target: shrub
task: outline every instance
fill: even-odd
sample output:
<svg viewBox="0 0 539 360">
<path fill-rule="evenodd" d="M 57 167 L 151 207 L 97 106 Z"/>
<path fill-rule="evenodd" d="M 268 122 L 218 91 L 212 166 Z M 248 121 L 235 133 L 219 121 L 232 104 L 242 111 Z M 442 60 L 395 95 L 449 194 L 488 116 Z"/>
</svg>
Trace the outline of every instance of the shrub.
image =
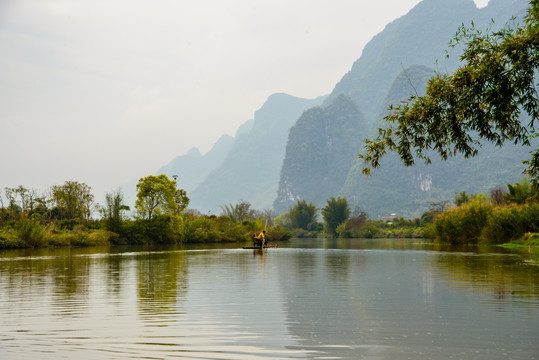
<svg viewBox="0 0 539 360">
<path fill-rule="evenodd" d="M 115 242 L 117 242 L 119 238 L 118 234 L 110 231 L 99 229 L 97 230 L 93 230 L 88 233 L 88 238 L 90 246 L 91 245 L 110 245 Z"/>
<path fill-rule="evenodd" d="M 4 229 L 0 229 L 0 249 L 19 248 L 28 246 L 18 237 L 18 236 L 15 230 L 10 228 L 2 228 Z"/>
<path fill-rule="evenodd" d="M 291 236 L 297 238 L 317 238 L 320 234 L 321 230 L 311 231 L 309 231 L 301 229 L 292 229 L 291 232 Z"/>
<path fill-rule="evenodd" d="M 437 216 L 434 222 L 434 226 L 437 240 L 444 243 L 459 244 L 466 244 L 477 243 L 480 238 L 482 230 L 493 210 L 493 206 L 489 202 L 478 199 L 474 199 L 457 208 L 453 208 L 442 213 Z"/>
<path fill-rule="evenodd" d="M 56 247 L 64 247 L 71 246 L 72 242 L 72 238 L 75 236 L 73 232 L 61 232 L 59 233 L 55 232 L 51 234 L 50 233 L 48 240 L 48 242 L 49 246 Z"/>
<path fill-rule="evenodd" d="M 356 234 L 354 234 L 354 237 L 363 238 L 374 238 L 379 237 L 380 230 L 379 229 L 373 222 L 369 222 L 360 228 L 359 232 Z"/>
<path fill-rule="evenodd" d="M 289 240 L 292 236 L 292 234 L 287 230 L 281 227 L 273 227 L 266 231 L 266 237 L 268 241 L 282 241 Z"/>
<path fill-rule="evenodd" d="M 337 227 L 336 231 L 339 238 L 350 238 L 351 236 L 351 234 L 349 230 L 348 229 L 348 222 L 344 222 L 337 226 Z"/>
<path fill-rule="evenodd" d="M 30 219 L 21 219 L 17 224 L 16 228 L 15 228 L 18 238 L 29 247 L 43 247 L 46 243 L 46 230 L 44 226 L 38 221 Z"/>
<path fill-rule="evenodd" d="M 436 238 L 436 230 L 434 224 L 430 223 L 426 223 L 423 225 L 423 229 L 422 233 L 425 238 L 433 240 Z"/>
<path fill-rule="evenodd" d="M 539 203 L 533 203 L 520 206 L 516 205 L 511 205 L 495 208 L 483 229 L 482 238 L 486 241 L 498 244 L 516 240 L 529 232 L 535 232 L 539 231 Z"/>
</svg>

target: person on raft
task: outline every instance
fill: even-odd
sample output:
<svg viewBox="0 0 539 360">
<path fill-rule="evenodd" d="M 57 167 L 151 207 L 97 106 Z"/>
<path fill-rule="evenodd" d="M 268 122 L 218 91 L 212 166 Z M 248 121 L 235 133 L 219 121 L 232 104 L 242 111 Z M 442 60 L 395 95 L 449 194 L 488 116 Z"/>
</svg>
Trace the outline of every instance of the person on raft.
<svg viewBox="0 0 539 360">
<path fill-rule="evenodd" d="M 257 238 L 258 239 L 260 243 L 260 247 L 263 248 L 265 244 L 265 235 L 266 231 L 264 230 L 261 232 L 260 233 Z"/>
</svg>

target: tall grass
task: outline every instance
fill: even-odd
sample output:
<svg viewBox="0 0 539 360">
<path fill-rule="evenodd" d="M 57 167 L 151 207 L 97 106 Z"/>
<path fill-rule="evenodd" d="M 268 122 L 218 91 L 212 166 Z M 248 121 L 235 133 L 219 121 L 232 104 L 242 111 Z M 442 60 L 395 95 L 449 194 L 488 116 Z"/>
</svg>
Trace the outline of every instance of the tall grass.
<svg viewBox="0 0 539 360">
<path fill-rule="evenodd" d="M 512 205 L 495 207 L 483 229 L 482 239 L 490 243 L 500 244 L 516 240 L 522 237 L 527 233 L 535 233 L 539 232 L 539 203 L 521 205 Z"/>
<path fill-rule="evenodd" d="M 41 247 L 46 245 L 47 239 L 47 231 L 46 227 L 42 225 L 39 221 L 30 219 L 21 219 L 17 224 L 15 228 L 16 236 L 28 247 Z"/>
<path fill-rule="evenodd" d="M 440 242 L 454 244 L 475 244 L 479 242 L 484 242 L 494 244 L 501 244 L 516 240 L 528 233 L 539 232 L 539 203 L 532 203 L 521 205 L 513 204 L 501 206 L 495 206 L 486 200 L 475 199 L 463 205 L 450 209 L 438 215 L 433 224 L 435 238 Z"/>
<path fill-rule="evenodd" d="M 434 223 L 434 229 L 437 240 L 444 243 L 457 244 L 468 244 L 480 242 L 482 232 L 493 211 L 494 206 L 490 202 L 480 199 L 474 199 L 459 207 L 452 208 L 438 215 Z"/>
</svg>

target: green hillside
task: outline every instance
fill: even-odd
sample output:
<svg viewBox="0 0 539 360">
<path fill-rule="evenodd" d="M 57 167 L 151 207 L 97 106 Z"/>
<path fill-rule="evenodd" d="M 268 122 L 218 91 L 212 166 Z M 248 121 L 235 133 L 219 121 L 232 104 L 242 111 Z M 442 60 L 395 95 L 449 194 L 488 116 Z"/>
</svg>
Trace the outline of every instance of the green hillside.
<svg viewBox="0 0 539 360">
<path fill-rule="evenodd" d="M 284 212 L 299 199 L 303 199 L 318 206 L 322 205 L 326 199 L 334 194 L 340 189 L 365 137 L 367 130 L 367 125 L 356 104 L 348 97 L 341 95 L 335 99 L 333 103 L 326 107 L 316 107 L 304 112 L 290 132 L 286 149 L 286 156 L 283 163 L 277 198 L 274 203 L 274 208 L 279 212 Z"/>
</svg>

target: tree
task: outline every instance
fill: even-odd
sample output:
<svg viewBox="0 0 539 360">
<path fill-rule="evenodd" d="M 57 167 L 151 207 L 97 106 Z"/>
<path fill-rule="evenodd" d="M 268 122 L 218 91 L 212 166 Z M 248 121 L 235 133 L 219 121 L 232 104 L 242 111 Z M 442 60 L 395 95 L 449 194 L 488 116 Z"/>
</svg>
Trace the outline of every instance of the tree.
<svg viewBox="0 0 539 360">
<path fill-rule="evenodd" d="M 468 158 L 477 155 L 481 141 L 488 141 L 500 146 L 507 142 L 529 146 L 532 138 L 536 136 L 535 128 L 539 113 L 539 100 L 535 83 L 539 60 L 539 0 L 531 0 L 523 26 L 513 29 L 507 26 L 498 31 L 485 33 L 472 28 L 461 27 L 450 47 L 463 42 L 465 46 L 461 59 L 464 64 L 452 74 L 437 74 L 429 80 L 425 96 L 414 96 L 406 103 L 395 108 L 390 107 L 390 114 L 384 118 L 390 125 L 387 129 L 379 129 L 379 136 L 373 140 L 366 139 L 365 153 L 358 156 L 366 162 L 362 172 L 369 176 L 371 168 L 379 167 L 380 158 L 389 151 L 395 151 L 406 166 L 414 165 L 417 157 L 429 165 L 431 153 L 435 152 L 444 160 L 459 153 Z M 528 168 L 524 171 L 530 176 L 535 186 L 539 186 L 539 149 L 535 149 L 526 163 Z M 531 118 L 527 125 L 520 120 L 523 112 Z"/>
<path fill-rule="evenodd" d="M 13 188 L 5 187 L 4 190 L 6 197 L 9 202 L 9 206 L 11 215 L 13 217 L 15 212 L 21 209 L 17 206 L 16 201 L 16 194 L 14 190 L 16 190 Z"/>
<path fill-rule="evenodd" d="M 519 204 L 524 204 L 527 202 L 536 200 L 539 194 L 539 190 L 531 187 L 528 179 L 525 176 L 520 183 L 513 184 L 507 184 L 508 189 L 508 193 L 506 195 L 506 201 Z"/>
<path fill-rule="evenodd" d="M 119 190 L 115 191 L 116 192 L 106 194 L 106 205 L 100 209 L 103 219 L 104 219 L 107 230 L 119 233 L 122 227 L 122 222 L 124 219 L 124 211 L 130 210 L 129 206 L 124 204 L 124 197 L 123 193 Z"/>
<path fill-rule="evenodd" d="M 150 219 L 155 215 L 166 213 L 173 214 L 178 214 L 186 208 L 190 200 L 183 189 L 177 189 L 177 184 L 175 180 L 171 180 L 164 174 L 155 176 L 151 175 L 140 179 L 137 185 L 137 199 L 135 205 L 136 210 L 142 217 Z"/>
<path fill-rule="evenodd" d="M 326 230 L 329 234 L 334 236 L 337 234 L 336 231 L 338 226 L 349 218 L 351 211 L 346 198 L 337 197 L 339 198 L 332 197 L 327 201 L 327 205 L 322 209 L 322 214 L 324 221 Z"/>
<path fill-rule="evenodd" d="M 456 206 L 460 206 L 467 203 L 471 200 L 471 196 L 464 191 L 463 191 L 459 193 L 455 193 L 455 197 L 454 201 Z"/>
<path fill-rule="evenodd" d="M 91 192 L 91 188 L 87 184 L 74 181 L 67 181 L 62 185 L 56 185 L 51 187 L 51 199 L 58 209 L 58 213 L 60 213 L 68 219 L 75 219 L 86 220 L 90 218 L 94 202 L 94 196 Z"/>
<path fill-rule="evenodd" d="M 489 192 L 492 204 L 496 206 L 500 206 L 504 204 L 506 201 L 506 191 L 503 187 L 499 185 L 490 190 L 490 192 Z"/>
<path fill-rule="evenodd" d="M 316 223 L 316 217 L 318 209 L 311 203 L 307 204 L 305 200 L 298 200 L 296 205 L 290 208 L 289 213 L 290 222 L 292 227 L 306 230 L 310 230 Z"/>
<path fill-rule="evenodd" d="M 220 206 L 222 211 L 223 211 L 223 215 L 228 216 L 233 222 L 240 223 L 246 220 L 253 220 L 257 218 L 256 210 L 251 209 L 251 204 L 244 200 L 239 200 L 241 201 L 234 205 L 232 204 L 224 205 Z"/>
</svg>

